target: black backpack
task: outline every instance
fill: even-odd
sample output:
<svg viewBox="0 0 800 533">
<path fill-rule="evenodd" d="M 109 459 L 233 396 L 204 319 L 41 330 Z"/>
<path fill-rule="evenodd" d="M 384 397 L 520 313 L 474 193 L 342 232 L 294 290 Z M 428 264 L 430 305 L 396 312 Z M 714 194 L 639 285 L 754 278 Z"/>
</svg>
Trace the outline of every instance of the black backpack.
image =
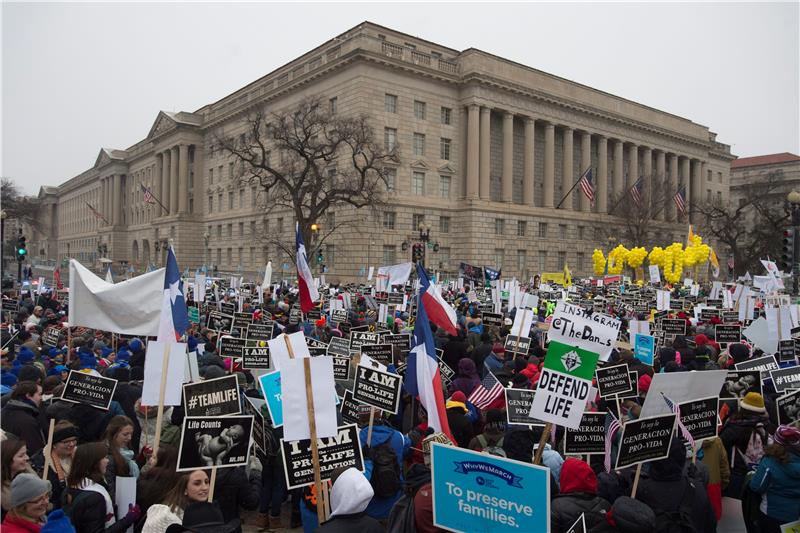
<svg viewBox="0 0 800 533">
<path fill-rule="evenodd" d="M 691 481 L 687 480 L 681 500 L 677 509 L 673 511 L 666 511 L 658 509 L 654 509 L 656 517 L 656 524 L 655 533 L 698 533 L 694 525 L 692 517 L 692 502 L 694 498 L 695 490 L 695 484 Z"/>
<path fill-rule="evenodd" d="M 373 463 L 373 467 L 370 481 L 376 498 L 387 498 L 395 495 L 402 489 L 402 484 L 397 455 L 391 445 L 391 436 L 383 443 L 370 449 L 369 455 Z"/>
</svg>

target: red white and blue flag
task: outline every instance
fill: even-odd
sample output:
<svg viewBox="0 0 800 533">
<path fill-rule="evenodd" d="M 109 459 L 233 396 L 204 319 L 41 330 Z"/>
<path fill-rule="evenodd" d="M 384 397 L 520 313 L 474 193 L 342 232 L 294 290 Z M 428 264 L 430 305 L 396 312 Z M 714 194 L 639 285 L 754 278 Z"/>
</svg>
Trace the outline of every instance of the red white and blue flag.
<svg viewBox="0 0 800 533">
<path fill-rule="evenodd" d="M 682 216 L 686 214 L 686 204 L 685 187 L 680 187 L 674 196 L 673 199 L 677 208 Z"/>
<path fill-rule="evenodd" d="M 418 264 L 417 271 L 420 282 L 420 302 L 425 304 L 427 315 L 432 323 L 445 330 L 451 335 L 457 335 L 457 316 L 455 311 L 444 299 L 435 284 L 431 283 L 424 268 Z"/>
<path fill-rule="evenodd" d="M 494 375 L 491 371 L 487 371 L 486 376 L 481 383 L 475 387 L 468 397 L 468 401 L 474 405 L 477 409 L 486 409 L 504 392 L 504 388 L 502 384 Z"/>
<path fill-rule="evenodd" d="M 143 198 L 144 202 L 150 204 L 154 204 L 155 200 L 151 190 L 143 184 L 140 183 L 141 188 L 143 193 Z"/>
<path fill-rule="evenodd" d="M 641 176 L 634 184 L 629 191 L 630 194 L 635 204 L 640 207 L 642 206 L 642 198 L 643 180 Z"/>
<path fill-rule="evenodd" d="M 680 431 L 682 436 L 691 446 L 695 446 L 695 441 L 688 429 L 684 424 L 681 419 L 680 405 L 670 399 L 662 393 L 662 397 L 672 412 L 676 415 L 678 428 Z"/>
<path fill-rule="evenodd" d="M 296 223 L 296 261 L 301 310 L 304 314 L 314 308 L 314 302 L 319 300 L 319 294 L 314 282 L 312 273 L 308 264 L 306 249 L 298 223 Z"/>
<path fill-rule="evenodd" d="M 405 387 L 412 396 L 419 396 L 422 405 L 427 411 L 428 425 L 436 431 L 444 433 L 453 440 L 448 423 L 441 377 L 432 334 L 430 329 L 427 305 L 421 289 L 418 301 L 417 314 L 413 334 L 412 345 L 407 364 Z M 418 264 L 418 272 L 423 269 Z M 424 275 L 424 270 L 420 277 Z"/>
<path fill-rule="evenodd" d="M 618 418 L 609 411 L 611 418 L 610 424 L 606 430 L 604 462 L 604 467 L 606 472 L 611 472 L 611 452 L 614 434 L 623 427 Z"/>
<path fill-rule="evenodd" d="M 582 175 L 579 181 L 579 184 L 583 193 L 593 205 L 595 198 L 595 191 L 593 183 L 593 179 L 592 170 L 590 166 Z"/>
<path fill-rule="evenodd" d="M 188 312 L 183 292 L 183 285 L 173 249 L 170 245 L 168 251 L 164 281 L 164 288 L 162 308 L 157 340 L 166 342 L 180 340 L 184 335 L 189 326 Z"/>
</svg>

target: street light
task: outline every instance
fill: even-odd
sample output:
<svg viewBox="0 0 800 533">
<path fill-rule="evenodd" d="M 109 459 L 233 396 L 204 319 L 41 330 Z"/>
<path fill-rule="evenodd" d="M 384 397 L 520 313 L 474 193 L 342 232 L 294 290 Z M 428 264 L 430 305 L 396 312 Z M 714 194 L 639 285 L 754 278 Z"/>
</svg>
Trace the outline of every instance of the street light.
<svg viewBox="0 0 800 533">
<path fill-rule="evenodd" d="M 800 231 L 800 192 L 793 190 L 787 194 L 788 211 L 791 215 L 791 224 L 792 228 L 791 243 L 792 252 L 791 257 L 791 269 L 793 292 L 794 296 L 798 294 L 798 283 L 800 280 L 800 267 L 798 267 L 798 261 L 800 253 L 800 239 L 797 238 L 798 231 Z"/>
</svg>

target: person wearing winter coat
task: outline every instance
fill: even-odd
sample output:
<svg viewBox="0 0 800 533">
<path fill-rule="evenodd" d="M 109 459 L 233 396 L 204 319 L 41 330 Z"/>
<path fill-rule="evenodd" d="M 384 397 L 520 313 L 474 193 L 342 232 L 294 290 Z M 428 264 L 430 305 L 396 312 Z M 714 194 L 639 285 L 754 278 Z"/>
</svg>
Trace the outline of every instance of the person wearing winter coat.
<svg viewBox="0 0 800 533">
<path fill-rule="evenodd" d="M 612 506 L 607 501 L 597 495 L 597 478 L 591 467 L 583 461 L 573 458 L 567 458 L 562 465 L 560 475 L 560 493 L 551 500 L 551 533 L 565 533 L 579 517 L 584 513 L 587 529 L 590 529 L 605 520 L 604 512 Z"/>
<path fill-rule="evenodd" d="M 774 443 L 766 448 L 764 457 L 750 482 L 750 489 L 762 495 L 759 511 L 759 525 L 762 533 L 779 533 L 781 524 L 797 521 L 800 517 L 800 429 L 783 425 L 778 428 L 774 435 Z"/>
<path fill-rule="evenodd" d="M 719 437 L 722 441 L 731 465 L 731 480 L 723 495 L 741 500 L 744 481 L 747 472 L 755 468 L 762 457 L 747 457 L 749 448 L 765 448 L 768 444 L 768 436 L 774 428 L 769 420 L 762 396 L 755 392 L 748 392 L 740 402 L 738 412 L 727 418 L 719 433 Z"/>
<path fill-rule="evenodd" d="M 353 467 L 333 473 L 333 482 L 330 494 L 331 502 L 331 514 L 330 519 L 316 529 L 315 533 L 381 533 L 385 530 L 376 519 L 368 515 L 366 511 L 368 506 L 374 495 L 371 484 L 361 472 Z"/>
<path fill-rule="evenodd" d="M 244 466 L 230 468 L 218 469 L 214 497 L 214 501 L 218 503 L 221 512 L 226 523 L 240 516 L 240 507 L 248 511 L 256 510 L 260 502 L 260 488 L 261 471 L 252 470 L 248 479 Z M 235 532 L 241 532 L 241 528 L 237 528 Z"/>
<path fill-rule="evenodd" d="M 707 469 L 709 476 L 708 482 L 706 486 L 709 500 L 714 510 L 715 516 L 718 522 L 720 520 L 722 511 L 722 492 L 728 485 L 730 481 L 730 469 L 728 457 L 723 444 L 719 436 L 709 439 L 702 440 L 702 445 L 698 453 L 698 458 Z"/>
<path fill-rule="evenodd" d="M 46 478 L 51 484 L 51 495 L 50 500 L 54 509 L 60 508 L 62 503 L 62 494 L 66 486 L 68 476 L 71 469 L 72 459 L 77 445 L 78 431 L 72 424 L 66 421 L 62 421 L 55 424 L 52 445 L 51 459 Z M 45 461 L 44 449 L 31 458 L 32 467 L 41 475 L 43 473 Z"/>
<path fill-rule="evenodd" d="M 464 393 L 460 391 L 456 391 L 446 403 L 447 419 L 451 432 L 452 436 L 456 439 L 456 443 L 459 447 L 466 448 L 473 436 L 473 431 L 472 424 L 468 417 L 469 410 L 466 405 L 466 397 Z"/>
<path fill-rule="evenodd" d="M 45 447 L 45 438 L 39 418 L 40 414 L 39 406 L 41 402 L 42 386 L 30 381 L 21 381 L 15 387 L 8 401 L 3 408 L 0 418 L 0 423 L 3 431 L 10 433 L 26 442 L 29 457 L 34 455 Z"/>
<path fill-rule="evenodd" d="M 461 391 L 464 395 L 469 396 L 476 387 L 481 384 L 481 380 L 478 374 L 473 360 L 468 358 L 462 358 L 458 363 L 458 369 L 455 377 L 448 387 L 448 393 L 452 395 L 455 391 Z"/>
<path fill-rule="evenodd" d="M 366 513 L 373 518 L 380 520 L 387 518 L 393 506 L 402 494 L 403 472 L 403 462 L 409 453 L 411 446 L 411 440 L 405 435 L 385 424 L 379 419 L 374 422 L 369 446 L 367 443 L 368 427 L 362 427 L 359 433 L 359 437 L 364 455 L 364 476 L 371 481 L 375 467 L 372 457 L 376 452 L 376 448 L 386 444 L 395 455 L 397 463 L 397 471 L 399 475 L 399 486 L 397 492 L 393 495 L 386 497 L 373 496 L 366 509 Z"/>
<path fill-rule="evenodd" d="M 469 449 L 476 451 L 482 451 L 488 448 L 502 448 L 503 444 L 503 440 L 506 428 L 506 420 L 504 411 L 497 409 L 491 409 L 486 412 L 486 422 L 482 433 L 472 438 L 469 443 Z"/>
<path fill-rule="evenodd" d="M 44 522 L 49 502 L 50 482 L 40 479 L 37 475 L 29 473 L 22 473 L 15 477 L 11 484 L 9 503 L 10 510 L 2 522 L 2 533 L 39 533 Z"/>
</svg>

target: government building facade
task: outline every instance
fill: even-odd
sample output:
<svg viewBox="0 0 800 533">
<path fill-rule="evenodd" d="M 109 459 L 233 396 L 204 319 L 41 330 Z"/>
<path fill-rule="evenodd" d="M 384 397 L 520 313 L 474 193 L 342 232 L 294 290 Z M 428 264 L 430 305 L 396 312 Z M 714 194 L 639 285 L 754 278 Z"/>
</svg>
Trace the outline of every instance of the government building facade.
<svg viewBox="0 0 800 533">
<path fill-rule="evenodd" d="M 411 260 L 411 244 L 419 239 L 420 223 L 431 229 L 426 265 L 453 274 L 461 262 L 502 269 L 504 276 L 526 279 L 537 272 L 561 270 L 566 262 L 576 275 L 590 275 L 592 249 L 612 245 L 608 230 L 622 223 L 616 212 L 609 213 L 641 176 L 645 192 L 660 187 L 668 193 L 646 229 L 650 244 L 666 245 L 684 239 L 694 204 L 706 195 L 728 202 L 732 154 L 706 126 L 471 48 L 461 52 L 366 21 L 222 99 L 192 112 L 158 113 L 147 136 L 126 149 L 102 148 L 91 168 L 57 186 L 41 188 L 41 251 L 50 261 L 73 257 L 91 265 L 103 256 L 139 271 L 151 264 L 163 265 L 167 241 L 172 240 L 181 268 L 216 267 L 219 272 L 261 273 L 267 260 L 272 260 L 277 277 L 294 271 L 288 256 L 272 240 L 277 236 L 291 247 L 295 236 L 292 213 L 266 209 L 260 190 L 235 178 L 234 162 L 214 144 L 222 135 L 234 138 L 245 132 L 247 114 L 259 108 L 269 113 L 291 110 L 306 98 L 316 98 L 333 113 L 368 116 L 378 140 L 400 148 L 397 163 L 385 169 L 390 182 L 386 207 L 377 211 L 340 209 L 319 222 L 323 228 L 349 220 L 320 246 L 329 281 L 361 280 L 367 267 Z M 591 204 L 578 187 L 564 197 L 588 167 L 592 169 L 596 199 Z M 689 213 L 679 217 L 671 195 L 684 186 Z M 146 202 L 143 186 L 164 205 Z"/>
</svg>

